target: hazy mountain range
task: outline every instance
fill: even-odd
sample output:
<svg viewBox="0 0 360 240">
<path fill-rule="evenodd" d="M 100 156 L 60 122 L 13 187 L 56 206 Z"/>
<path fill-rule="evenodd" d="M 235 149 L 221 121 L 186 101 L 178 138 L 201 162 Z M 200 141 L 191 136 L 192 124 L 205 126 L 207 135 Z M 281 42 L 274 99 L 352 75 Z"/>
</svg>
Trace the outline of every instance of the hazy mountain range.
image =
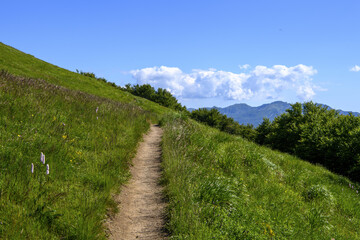
<svg viewBox="0 0 360 240">
<path fill-rule="evenodd" d="M 289 103 L 280 101 L 275 101 L 275 102 L 267 104 L 262 105 L 257 107 L 252 107 L 248 105 L 243 103 L 231 105 L 227 107 L 222 108 L 218 107 L 211 107 L 217 109 L 221 113 L 226 115 L 232 118 L 241 124 L 252 124 L 256 127 L 262 122 L 264 117 L 266 117 L 272 120 L 277 116 L 283 113 L 291 107 Z M 346 115 L 350 113 L 356 116 L 360 116 L 360 113 L 354 112 L 349 112 L 341 110 L 337 110 L 342 114 Z M 331 109 L 331 106 L 323 105 Z M 189 111 L 195 110 L 190 108 Z M 211 109 L 210 107 L 207 109 Z"/>
</svg>

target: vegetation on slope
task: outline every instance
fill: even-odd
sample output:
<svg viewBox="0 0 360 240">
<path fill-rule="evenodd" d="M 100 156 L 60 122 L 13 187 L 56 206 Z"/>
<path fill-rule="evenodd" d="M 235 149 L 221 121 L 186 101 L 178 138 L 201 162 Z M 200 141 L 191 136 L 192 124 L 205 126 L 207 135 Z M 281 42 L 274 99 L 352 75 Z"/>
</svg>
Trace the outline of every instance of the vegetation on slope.
<svg viewBox="0 0 360 240">
<path fill-rule="evenodd" d="M 275 118 L 273 123 L 266 119 L 257 129 L 257 137 L 255 142 L 266 145 L 284 152 L 294 154 L 313 163 L 318 163 L 337 173 L 350 177 L 353 180 L 360 182 L 360 118 L 353 115 L 342 115 L 337 111 L 328 109 L 327 107 L 310 102 L 302 104 L 298 103 L 294 104 L 283 114 Z"/>
<path fill-rule="evenodd" d="M 108 207 L 113 204 L 111 195 L 128 176 L 127 167 L 139 140 L 148 127 L 147 118 L 157 119 L 157 113 L 171 112 L 171 110 L 130 94 L 116 86 L 88 73 L 77 74 L 46 63 L 0 43 L 0 69 L 4 69 L 15 75 L 44 79 L 45 81 L 13 76 L 3 71 L 0 76 L 0 239 L 101 239 L 105 237 L 102 225 Z M 281 154 L 242 139 L 199 124 L 187 119 L 188 115 L 185 110 L 181 119 L 172 113 L 162 121 L 165 131 L 163 147 L 164 155 L 164 178 L 169 199 L 169 229 L 175 239 L 359 239 L 360 208 L 359 187 L 346 179 L 285 154 Z M 318 153 L 312 143 L 323 143 L 330 136 L 340 137 L 331 146 L 338 144 L 337 149 L 321 148 L 334 151 L 336 156 L 349 156 L 351 148 L 358 153 L 357 119 L 344 118 L 340 121 L 330 121 L 331 125 L 322 125 L 330 114 L 315 113 L 310 118 L 282 116 L 272 123 L 268 122 L 257 129 L 259 133 L 256 138 L 260 143 L 271 144 L 270 137 L 282 138 L 284 144 L 295 136 L 293 130 L 300 130 L 300 138 L 295 143 L 305 146 L 307 156 L 317 159 Z M 210 111 L 195 113 L 191 117 L 223 131 L 254 139 L 253 129 L 238 129 L 232 121 L 220 114 Z M 155 91 L 155 100 L 176 110 L 176 101 L 167 92 Z M 46 165 L 40 162 L 40 153 L 46 155 Z M 297 154 L 301 150 L 293 151 L 290 146 L 288 151 Z M 329 131 L 340 135 L 326 135 Z M 165 95 L 164 102 L 159 101 Z M 49 163 L 49 175 L 46 169 Z"/>
<path fill-rule="evenodd" d="M 136 96 L 142 97 L 154 102 L 155 102 L 165 107 L 170 108 L 177 111 L 186 111 L 186 107 L 182 106 L 177 100 L 170 92 L 165 89 L 159 88 L 156 90 L 149 84 L 139 85 L 135 85 L 131 86 L 130 84 L 127 84 L 124 89 L 126 91 Z"/>
<path fill-rule="evenodd" d="M 226 115 L 222 114 L 216 109 L 212 109 L 200 108 L 200 109 L 192 111 L 190 115 L 191 118 L 199 122 L 218 129 L 221 131 L 232 134 L 241 136 L 249 140 L 254 141 L 256 137 L 257 133 L 254 129 L 252 125 L 241 125 L 233 119 L 226 116 Z"/>
<path fill-rule="evenodd" d="M 41 80 L 17 77 L 2 71 L 0 77 L 0 239 L 105 239 L 103 224 L 109 206 L 114 205 L 111 195 L 129 176 L 127 169 L 138 142 L 149 126 L 147 120 L 151 115 L 134 104 L 126 104 L 53 85 Z M 45 165 L 40 160 L 41 153 L 45 154 Z M 47 163 L 49 167 L 49 174 L 47 174 Z"/>
<path fill-rule="evenodd" d="M 241 136 L 247 139 L 272 148 L 295 155 L 305 160 L 325 166 L 330 170 L 348 177 L 355 181 L 360 182 L 360 116 L 348 115 L 341 115 L 340 112 L 312 102 L 307 102 L 303 104 L 299 103 L 294 104 L 283 114 L 275 118 L 272 122 L 267 118 L 255 129 L 250 125 L 245 126 L 239 124 L 232 119 L 225 116 L 215 109 L 207 109 L 205 108 L 192 111 L 190 117 L 195 120 L 206 124 L 228 133 Z"/>
<path fill-rule="evenodd" d="M 145 99 L 137 97 L 125 91 L 120 90 L 116 85 L 107 83 L 100 78 L 94 78 L 88 75 L 85 75 L 69 71 L 38 59 L 31 55 L 22 52 L 0 42 L 0 70 L 5 70 L 14 75 L 36 79 L 42 79 L 50 83 L 68 88 L 73 90 L 77 90 L 98 96 L 126 103 L 132 102 L 146 110 L 156 113 L 162 113 L 169 110 L 161 106 Z"/>
<path fill-rule="evenodd" d="M 354 184 L 345 178 L 334 174 L 323 168 L 311 164 L 286 154 L 276 152 L 243 139 L 196 123 L 183 117 L 171 115 L 161 121 L 165 131 L 163 141 L 163 154 L 164 180 L 169 201 L 169 219 L 168 228 L 172 234 L 173 239 L 330 239 L 360 239 L 360 197 L 358 193 L 359 186 Z"/>
</svg>

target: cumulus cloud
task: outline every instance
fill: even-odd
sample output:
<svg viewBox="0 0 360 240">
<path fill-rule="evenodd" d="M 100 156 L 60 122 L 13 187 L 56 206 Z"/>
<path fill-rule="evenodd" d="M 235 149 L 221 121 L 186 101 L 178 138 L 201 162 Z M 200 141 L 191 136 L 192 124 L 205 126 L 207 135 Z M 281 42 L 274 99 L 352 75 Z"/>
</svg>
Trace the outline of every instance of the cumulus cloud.
<svg viewBox="0 0 360 240">
<path fill-rule="evenodd" d="M 168 90 L 177 97 L 186 98 L 206 98 L 219 97 L 230 100 L 245 100 L 253 98 L 274 99 L 280 98 L 281 94 L 289 90 L 295 92 L 301 100 L 310 100 L 315 94 L 316 87 L 312 82 L 312 76 L 318 72 L 311 66 L 300 64 L 292 67 L 288 67 L 283 65 L 274 65 L 273 67 L 257 66 L 246 72 L 235 73 L 213 69 L 204 70 L 198 69 L 194 69 L 189 74 L 176 67 L 170 67 L 164 66 L 139 69 L 131 71 L 133 78 L 136 79 L 138 84 L 150 84 L 156 88 L 163 88 Z M 241 65 L 240 69 L 248 69 L 250 65 Z"/>
<path fill-rule="evenodd" d="M 350 69 L 350 71 L 357 72 L 359 72 L 360 70 L 360 66 L 356 65 Z"/>
</svg>

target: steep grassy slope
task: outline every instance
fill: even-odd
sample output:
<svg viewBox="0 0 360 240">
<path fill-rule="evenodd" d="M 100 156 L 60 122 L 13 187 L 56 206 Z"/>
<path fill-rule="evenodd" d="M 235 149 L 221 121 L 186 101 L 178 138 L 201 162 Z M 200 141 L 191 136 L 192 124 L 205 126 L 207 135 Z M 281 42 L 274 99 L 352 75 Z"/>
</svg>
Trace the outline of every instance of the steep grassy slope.
<svg viewBox="0 0 360 240">
<path fill-rule="evenodd" d="M 162 122 L 165 132 L 163 141 L 164 175 L 169 201 L 169 220 L 168 227 L 174 239 L 328 239 L 360 239 L 360 195 L 356 192 L 359 187 L 343 177 L 334 174 L 323 168 L 298 159 L 289 155 L 280 153 L 244 140 L 242 138 L 229 135 L 180 117 L 171 116 L 166 117 Z"/>
<path fill-rule="evenodd" d="M 106 217 L 107 209 L 112 203 L 111 195 L 128 177 L 127 166 L 142 135 L 149 127 L 147 120 L 150 116 L 137 106 L 123 103 L 56 86 L 43 81 L 17 77 L 1 71 L 0 76 L 0 221 L 0 239 L 104 239 L 103 221 Z M 40 160 L 41 152 L 45 154 L 45 165 Z"/>
<path fill-rule="evenodd" d="M 40 60 L 31 55 L 22 52 L 0 42 L 0 70 L 5 70 L 15 75 L 19 76 L 42 79 L 54 84 L 71 89 L 89 93 L 95 95 L 127 103 L 133 102 L 142 107 L 143 109 L 151 111 L 155 113 L 160 113 L 168 110 L 167 109 L 142 98 L 136 97 L 128 93 L 115 88 L 112 86 L 101 81 L 75 73 Z"/>
<path fill-rule="evenodd" d="M 148 129 L 150 119 L 155 121 L 161 113 L 169 110 L 145 99 L 135 97 L 106 83 L 68 71 L 42 61 L 8 46 L 0 44 L 0 239 L 105 239 L 103 222 L 114 203 L 111 196 L 128 177 L 128 165 L 144 132 Z M 41 153 L 45 153 L 46 163 L 41 163 L 40 158 Z M 47 163 L 50 167 L 47 175 Z"/>
</svg>

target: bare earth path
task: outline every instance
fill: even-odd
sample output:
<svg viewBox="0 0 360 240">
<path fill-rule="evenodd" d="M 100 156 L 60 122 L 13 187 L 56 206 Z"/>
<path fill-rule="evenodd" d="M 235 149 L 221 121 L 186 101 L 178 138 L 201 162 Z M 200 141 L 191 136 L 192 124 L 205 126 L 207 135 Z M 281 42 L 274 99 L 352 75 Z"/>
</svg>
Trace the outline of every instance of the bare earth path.
<svg viewBox="0 0 360 240">
<path fill-rule="evenodd" d="M 161 175 L 161 145 L 162 129 L 156 125 L 152 125 L 149 133 L 144 136 L 144 140 L 140 145 L 133 161 L 133 165 L 130 170 L 132 177 L 128 184 L 123 187 L 121 193 L 116 200 L 119 202 L 120 211 L 113 219 L 109 220 L 108 225 L 110 235 L 109 238 L 114 240 L 149 239 L 165 239 L 166 235 L 163 230 L 164 224 L 164 217 L 165 203 L 162 194 L 162 188 L 159 184 L 159 179 Z"/>
</svg>

